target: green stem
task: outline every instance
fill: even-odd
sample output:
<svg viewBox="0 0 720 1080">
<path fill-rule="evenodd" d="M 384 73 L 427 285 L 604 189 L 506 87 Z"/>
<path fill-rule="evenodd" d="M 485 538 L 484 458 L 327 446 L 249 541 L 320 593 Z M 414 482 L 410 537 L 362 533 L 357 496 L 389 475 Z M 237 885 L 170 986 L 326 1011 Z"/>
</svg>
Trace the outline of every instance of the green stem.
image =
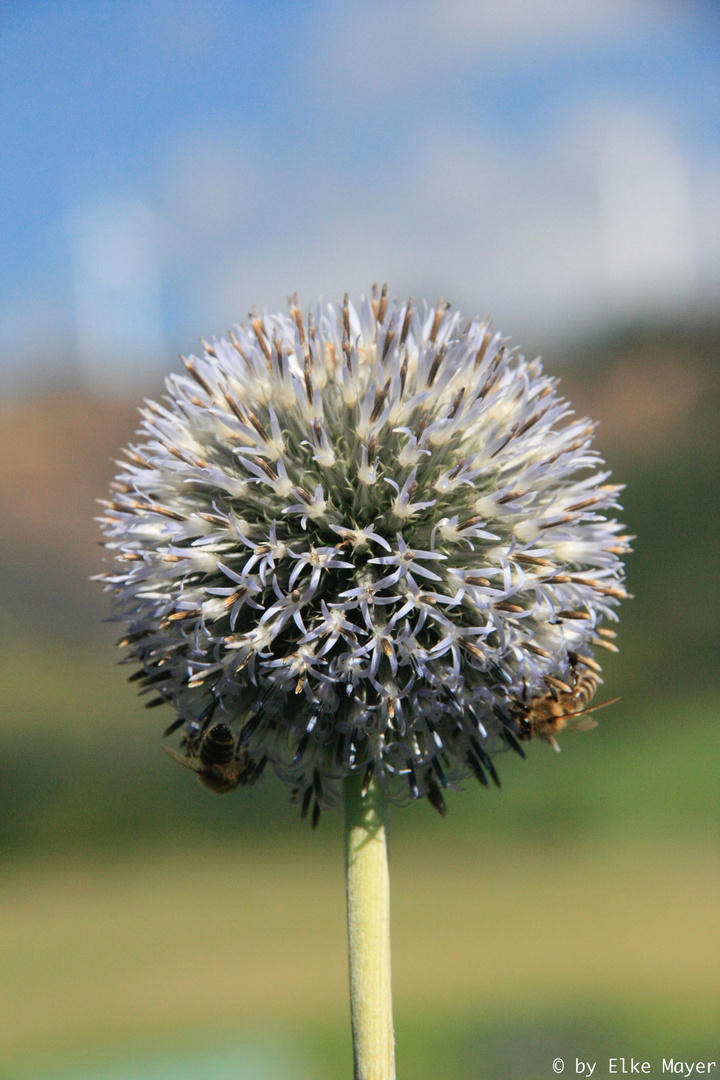
<svg viewBox="0 0 720 1080">
<path fill-rule="evenodd" d="M 387 851 L 388 831 L 386 798 L 382 789 L 374 780 L 363 797 L 361 776 L 351 775 L 344 782 L 346 891 L 347 899 L 350 986 L 355 1080 L 395 1080 L 394 1042 L 391 989 L 389 882 Z"/>
</svg>

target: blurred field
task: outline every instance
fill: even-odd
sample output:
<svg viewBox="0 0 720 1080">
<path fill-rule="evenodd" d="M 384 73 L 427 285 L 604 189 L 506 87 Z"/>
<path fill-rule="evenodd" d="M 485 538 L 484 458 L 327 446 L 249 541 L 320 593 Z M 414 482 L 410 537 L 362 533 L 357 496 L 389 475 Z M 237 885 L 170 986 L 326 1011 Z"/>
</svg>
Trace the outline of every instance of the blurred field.
<svg viewBox="0 0 720 1080">
<path fill-rule="evenodd" d="M 267 1029 L 296 1047 L 315 1078 L 347 1074 L 347 1046 L 327 1047 L 328 1037 L 347 1029 L 343 888 L 340 864 L 323 845 L 249 849 L 239 843 L 237 851 L 205 846 L 124 859 L 7 868 L 1 914 L 7 994 L 2 1006 L 6 1076 L 22 1076 L 30 1064 L 126 1054 L 129 1047 L 192 1051 Z M 711 1052 L 718 1014 L 717 865 L 709 842 L 651 839 L 557 847 L 553 842 L 516 846 L 511 854 L 479 825 L 475 842 L 398 846 L 392 857 L 394 984 L 399 1025 L 401 1076 L 473 1076 L 460 1062 L 437 1068 L 459 1037 L 467 1043 L 487 1032 L 523 1038 L 540 1026 L 558 1029 L 564 1045 L 574 1021 L 576 1054 L 591 1053 L 581 1018 L 590 1018 L 594 1043 L 599 1025 L 610 1029 L 609 1055 L 615 1045 L 650 1053 Z M 428 1057 L 428 1040 L 445 1030 L 455 1034 Z M 548 1075 L 547 1062 L 537 1061 L 537 1075 Z"/>
<path fill-rule="evenodd" d="M 329 813 L 313 835 L 272 778 L 258 789 L 217 800 L 162 754 L 158 745 L 169 711 L 144 712 L 112 647 L 118 628 L 101 624 L 106 600 L 86 577 L 101 567 L 91 515 L 113 469 L 107 459 L 133 434 L 134 408 L 93 403 L 72 394 L 13 405 L 0 428 L 0 489 L 4 530 L 0 578 L 4 615 L 0 656 L 0 947 L 5 976 L 0 1014 L 0 1076 L 5 1080 L 327 1080 L 351 1075 L 340 817 Z M 718 1059 L 717 662 L 717 361 L 720 333 L 664 329 L 590 346 L 567 367 L 563 386 L 580 411 L 601 417 L 598 441 L 618 480 L 628 482 L 623 519 L 639 538 L 627 571 L 635 600 L 623 606 L 619 656 L 607 658 L 603 697 L 621 696 L 594 731 L 564 737 L 560 756 L 533 744 L 527 762 L 508 754 L 498 762 L 504 790 L 451 793 L 445 822 L 424 805 L 396 811 L 392 819 L 393 950 L 400 1080 L 533 1080 L 549 1076 L 554 1057 L 598 1059 L 630 1053 L 659 1063 L 664 1056 Z"/>
<path fill-rule="evenodd" d="M 310 1039 L 325 1026 L 346 1027 L 346 980 L 341 867 L 323 845 L 251 850 L 239 843 L 237 851 L 205 846 L 124 859 L 7 868 L 2 900 L 3 953 L 8 993 L 2 1005 L 5 1062 L 19 1067 L 70 1056 L 167 1041 L 169 1047 L 230 1041 L 233 1035 L 273 1026 L 302 1040 L 316 1076 L 324 1065 Z M 716 913 L 719 878 L 711 844 L 700 839 L 648 839 L 557 848 L 553 843 L 515 846 L 511 856 L 479 824 L 475 843 L 399 845 L 393 855 L 394 986 L 399 1017 L 410 1027 L 464 1021 L 469 1031 L 511 1025 L 519 1029 L 585 1014 L 600 1022 L 624 1014 L 624 1040 L 678 1053 L 678 1046 L 711 1049 L 718 1007 Z M 338 1075 L 341 1061 L 329 1059 L 322 1075 Z M 416 1064 L 407 1076 L 434 1075 Z M 588 1051 L 578 1032 L 578 1054 Z"/>
</svg>

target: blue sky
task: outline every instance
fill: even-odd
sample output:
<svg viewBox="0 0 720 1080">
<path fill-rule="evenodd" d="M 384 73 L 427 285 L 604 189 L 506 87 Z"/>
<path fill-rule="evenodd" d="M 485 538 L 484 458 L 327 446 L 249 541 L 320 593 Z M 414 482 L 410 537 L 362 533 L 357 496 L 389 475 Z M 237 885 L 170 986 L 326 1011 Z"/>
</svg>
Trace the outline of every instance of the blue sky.
<svg viewBox="0 0 720 1080">
<path fill-rule="evenodd" d="M 375 280 L 387 280 L 393 294 L 445 295 L 470 315 L 492 311 L 504 331 L 534 347 L 635 317 L 713 308 L 720 293 L 720 19 L 715 4 L 656 0 L 350 0 L 338 3 L 233 3 L 228 0 L 7 1 L 0 9 L 0 388 L 10 391 L 71 372 L 99 389 L 124 390 L 166 368 L 175 353 L 245 317 L 250 305 L 276 307 L 297 287 L 302 300 L 365 290 Z"/>
</svg>

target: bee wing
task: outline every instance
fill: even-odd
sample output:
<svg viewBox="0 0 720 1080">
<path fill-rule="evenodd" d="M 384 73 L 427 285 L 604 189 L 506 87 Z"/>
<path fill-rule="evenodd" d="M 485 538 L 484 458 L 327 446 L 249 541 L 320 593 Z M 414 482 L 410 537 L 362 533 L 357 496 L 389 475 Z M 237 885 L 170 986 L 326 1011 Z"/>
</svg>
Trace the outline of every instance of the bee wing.
<svg viewBox="0 0 720 1080">
<path fill-rule="evenodd" d="M 246 762 L 240 759 L 236 759 L 226 764 L 216 764 L 211 767 L 213 772 L 224 779 L 231 781 L 238 779 L 246 768 Z"/>
<path fill-rule="evenodd" d="M 570 714 L 565 726 L 566 730 L 582 731 L 592 729 L 598 725 L 598 722 L 591 718 L 580 715 L 576 715 Z"/>
<path fill-rule="evenodd" d="M 166 744 L 162 744 L 162 749 L 174 760 L 185 767 L 199 773 L 204 769 L 199 759 L 184 755 Z"/>
<path fill-rule="evenodd" d="M 607 706 L 611 705 L 617 702 L 621 698 L 617 697 L 604 702 L 603 702 L 593 706 L 587 707 L 571 712 L 565 714 L 566 717 L 575 717 L 589 714 Z M 573 725 L 576 729 L 581 730 L 577 725 Z M 595 726 L 595 722 L 593 722 L 591 726 Z"/>
<path fill-rule="evenodd" d="M 620 699 L 617 697 L 596 705 L 588 707 L 564 714 L 565 726 L 565 730 L 574 730 L 578 731 L 589 730 L 597 726 L 597 721 L 589 717 L 588 714 L 615 703 Z"/>
</svg>

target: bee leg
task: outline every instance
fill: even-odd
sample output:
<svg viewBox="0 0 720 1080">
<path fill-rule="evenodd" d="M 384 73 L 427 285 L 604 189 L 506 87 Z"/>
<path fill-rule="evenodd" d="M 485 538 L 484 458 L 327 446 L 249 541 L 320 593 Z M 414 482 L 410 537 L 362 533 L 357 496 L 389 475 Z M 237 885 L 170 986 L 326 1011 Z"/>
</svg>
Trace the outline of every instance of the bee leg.
<svg viewBox="0 0 720 1080">
<path fill-rule="evenodd" d="M 301 808 L 301 820 L 305 820 L 309 809 L 313 794 L 313 788 L 310 784 L 305 790 L 302 801 Z"/>
<path fill-rule="evenodd" d="M 446 804 L 439 786 L 436 780 L 429 774 L 427 778 L 428 788 L 427 798 L 432 807 L 439 813 L 441 817 L 445 817 L 447 812 Z"/>
</svg>

